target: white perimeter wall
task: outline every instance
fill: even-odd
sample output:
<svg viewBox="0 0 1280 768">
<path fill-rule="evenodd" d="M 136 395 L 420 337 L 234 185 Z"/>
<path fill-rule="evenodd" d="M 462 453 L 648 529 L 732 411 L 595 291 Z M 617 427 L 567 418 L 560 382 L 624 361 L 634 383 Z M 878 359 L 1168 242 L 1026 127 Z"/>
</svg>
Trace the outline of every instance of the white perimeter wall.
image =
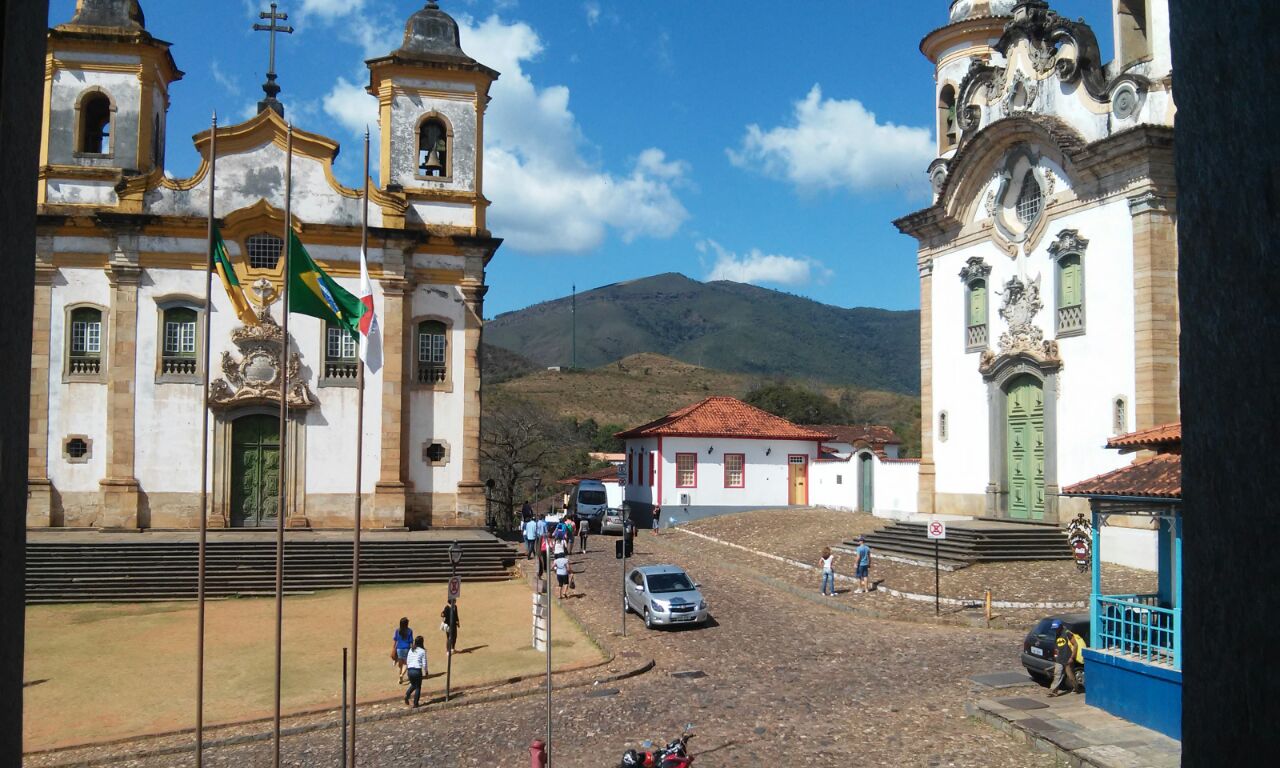
<svg viewBox="0 0 1280 768">
<path fill-rule="evenodd" d="M 1102 526 L 1095 534 L 1100 547 L 1099 553 L 1103 562 L 1154 572 L 1158 570 L 1158 544 L 1157 531 L 1113 526 Z M 1103 575 L 1105 581 L 1106 572 L 1104 568 Z"/>
<path fill-rule="evenodd" d="M 877 517 L 904 518 L 917 512 L 919 462 L 911 460 L 896 460 L 884 461 L 874 454 L 867 452 L 872 456 L 873 488 L 872 510 Z M 859 456 L 855 454 L 850 461 L 826 461 L 813 463 L 810 475 L 810 504 L 851 511 L 858 508 L 859 484 L 857 474 Z"/>
</svg>

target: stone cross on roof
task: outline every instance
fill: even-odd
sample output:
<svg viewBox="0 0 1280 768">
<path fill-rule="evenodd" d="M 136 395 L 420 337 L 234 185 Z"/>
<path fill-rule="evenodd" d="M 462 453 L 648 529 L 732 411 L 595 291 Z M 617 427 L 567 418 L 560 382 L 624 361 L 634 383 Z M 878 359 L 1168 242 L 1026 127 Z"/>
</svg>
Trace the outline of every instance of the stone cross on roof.
<svg viewBox="0 0 1280 768">
<path fill-rule="evenodd" d="M 275 61 L 276 39 L 277 33 L 291 34 L 295 31 L 293 27 L 277 25 L 277 21 L 288 21 L 288 13 L 277 13 L 277 2 L 271 2 L 269 12 L 260 12 L 260 18 L 269 20 L 269 24 L 254 23 L 253 31 L 267 31 L 270 37 L 269 54 L 269 64 L 266 80 L 262 87 L 267 97 L 258 103 L 259 112 L 269 109 L 273 110 L 283 118 L 284 112 L 283 104 L 276 98 L 281 89 L 276 82 Z"/>
</svg>

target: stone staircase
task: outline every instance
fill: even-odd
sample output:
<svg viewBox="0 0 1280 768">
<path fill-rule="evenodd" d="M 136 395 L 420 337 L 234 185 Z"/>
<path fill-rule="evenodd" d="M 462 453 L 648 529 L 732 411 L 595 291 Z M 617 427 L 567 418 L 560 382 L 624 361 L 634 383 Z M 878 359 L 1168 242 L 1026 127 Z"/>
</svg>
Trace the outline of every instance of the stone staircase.
<svg viewBox="0 0 1280 768">
<path fill-rule="evenodd" d="M 129 602 L 196 599 L 198 544 L 193 541 L 106 542 L 29 542 L 26 549 L 26 600 L 29 604 L 84 602 Z M 274 595 L 275 581 L 275 537 L 258 541 L 218 541 L 211 536 L 206 552 L 206 595 L 210 597 Z M 361 584 L 414 583 L 444 583 L 450 578 L 449 540 L 363 541 L 361 545 Z M 349 587 L 352 573 L 352 545 L 350 541 L 289 541 L 284 549 L 284 589 L 287 594 L 301 594 L 317 590 Z M 465 582 L 509 580 L 513 575 L 515 550 L 505 542 L 488 537 L 459 540 L 464 553 L 457 571 Z"/>
<path fill-rule="evenodd" d="M 1064 529 L 1052 524 L 983 520 L 967 520 L 947 522 L 946 539 L 939 542 L 938 549 L 940 561 L 953 567 L 961 567 L 982 562 L 1042 560 L 1071 560 L 1072 556 Z M 933 562 L 936 544 L 927 537 L 926 522 L 899 521 L 865 536 L 874 552 L 881 552 L 918 560 Z M 845 545 L 856 546 L 851 540 Z"/>
</svg>

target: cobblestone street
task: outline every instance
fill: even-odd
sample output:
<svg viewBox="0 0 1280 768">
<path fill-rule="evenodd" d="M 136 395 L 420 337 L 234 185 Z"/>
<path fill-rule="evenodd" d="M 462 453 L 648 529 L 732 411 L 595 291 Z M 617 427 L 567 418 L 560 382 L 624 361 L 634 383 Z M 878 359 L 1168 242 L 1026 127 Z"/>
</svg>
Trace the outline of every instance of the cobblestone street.
<svg viewBox="0 0 1280 768">
<path fill-rule="evenodd" d="M 1017 667 L 1018 633 L 870 619 L 830 608 L 819 595 L 799 593 L 743 564 L 726 561 L 723 548 L 690 537 L 643 532 L 631 563 L 676 562 L 702 584 L 715 619 L 709 627 L 648 632 L 637 617 L 629 617 L 626 638 L 618 636 L 620 565 L 613 557 L 613 537 L 592 537 L 593 552 L 574 557 L 578 595 L 570 605 L 583 624 L 624 661 L 636 666 L 652 657 L 657 666 L 646 674 L 606 686 L 569 690 L 555 697 L 553 766 L 614 766 L 624 750 L 646 739 L 665 740 L 693 721 L 697 735 L 692 744 L 698 765 L 783 765 L 793 762 L 821 766 L 1051 766 L 1051 757 L 1036 755 L 999 732 L 966 718 L 964 707 L 973 690 L 969 675 Z M 363 725 L 360 731 L 360 766 L 528 766 L 528 743 L 544 733 L 546 712 L 541 694 L 511 700 L 421 713 Z M 285 738 L 284 765 L 338 765 L 339 733 L 334 729 Z M 210 749 L 205 764 L 238 768 L 270 764 L 269 741 Z M 127 766 L 191 765 L 195 761 L 184 755 L 118 762 Z M 705 677 L 680 680 L 671 673 L 698 669 Z"/>
</svg>

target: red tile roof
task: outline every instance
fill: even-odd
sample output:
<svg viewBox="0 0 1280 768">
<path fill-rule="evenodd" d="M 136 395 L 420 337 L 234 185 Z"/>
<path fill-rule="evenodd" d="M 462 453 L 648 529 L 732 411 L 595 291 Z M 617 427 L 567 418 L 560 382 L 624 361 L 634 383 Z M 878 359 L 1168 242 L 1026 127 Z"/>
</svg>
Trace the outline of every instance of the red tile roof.
<svg viewBox="0 0 1280 768">
<path fill-rule="evenodd" d="M 834 436 L 827 432 L 799 426 L 732 397 L 713 396 L 651 422 L 616 434 L 621 439 L 667 436 L 692 437 L 714 437 L 762 439 L 809 440 L 818 441 L 830 439 Z"/>
<path fill-rule="evenodd" d="M 809 429 L 825 432 L 833 435 L 833 441 L 851 444 L 865 443 L 874 446 L 882 446 L 886 444 L 901 444 L 902 441 L 890 427 L 878 425 L 841 425 L 822 424 L 818 425 L 804 425 Z"/>
<path fill-rule="evenodd" d="M 1062 491 L 1065 496 L 1118 496 L 1127 497 L 1181 499 L 1181 456 L 1173 453 L 1163 453 L 1150 458 L 1069 486 Z"/>
<path fill-rule="evenodd" d="M 562 485 L 574 485 L 583 480 L 598 480 L 605 483 L 618 483 L 618 468 L 614 466 L 610 466 L 583 474 L 570 477 L 557 481 Z"/>
<path fill-rule="evenodd" d="M 1164 452 L 1180 452 L 1181 436 L 1181 427 L 1180 422 L 1155 427 L 1115 437 L 1108 441 L 1107 447 L 1124 451 L 1145 450 L 1154 450 Z"/>
</svg>

